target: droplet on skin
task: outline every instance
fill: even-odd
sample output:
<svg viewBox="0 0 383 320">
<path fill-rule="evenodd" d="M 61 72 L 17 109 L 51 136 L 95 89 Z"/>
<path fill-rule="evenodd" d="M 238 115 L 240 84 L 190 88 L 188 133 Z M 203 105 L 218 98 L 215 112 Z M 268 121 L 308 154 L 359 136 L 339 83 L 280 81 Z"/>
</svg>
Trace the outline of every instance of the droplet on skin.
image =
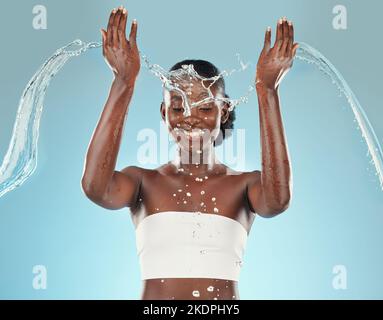
<svg viewBox="0 0 383 320">
<path fill-rule="evenodd" d="M 206 177 L 205 175 L 205 179 L 208 179 L 207 175 Z"/>
<path fill-rule="evenodd" d="M 218 298 L 216 297 L 214 297 L 214 300 L 218 300 Z"/>
<path fill-rule="evenodd" d="M 188 201 L 184 200 L 183 203 L 186 204 L 187 202 Z"/>
<path fill-rule="evenodd" d="M 176 197 L 176 194 L 174 192 L 173 196 Z"/>
<path fill-rule="evenodd" d="M 191 197 L 191 193 L 189 192 L 188 192 L 185 194 L 189 197 Z"/>
<path fill-rule="evenodd" d="M 213 209 L 215 213 L 218 213 L 219 211 L 219 209 L 217 208 L 215 208 Z"/>
<path fill-rule="evenodd" d="M 204 202 L 201 202 L 200 205 L 203 206 L 204 206 Z"/>
<path fill-rule="evenodd" d="M 194 290 L 192 293 L 193 296 L 195 297 L 199 297 L 200 296 L 200 292 L 198 290 Z"/>
<path fill-rule="evenodd" d="M 178 192 L 182 192 L 182 189 L 178 189 Z"/>
<path fill-rule="evenodd" d="M 161 279 L 161 283 L 164 283 L 165 280 L 163 279 Z"/>
<path fill-rule="evenodd" d="M 212 292 L 214 291 L 214 287 L 213 286 L 209 286 L 207 289 L 207 291 Z"/>
<path fill-rule="evenodd" d="M 233 295 L 232 298 L 235 299 L 235 295 Z"/>
<path fill-rule="evenodd" d="M 205 193 L 206 192 L 202 190 L 201 193 L 201 195 L 204 195 Z"/>
<path fill-rule="evenodd" d="M 216 201 L 216 198 L 214 197 L 213 196 L 211 200 L 214 202 Z"/>
</svg>

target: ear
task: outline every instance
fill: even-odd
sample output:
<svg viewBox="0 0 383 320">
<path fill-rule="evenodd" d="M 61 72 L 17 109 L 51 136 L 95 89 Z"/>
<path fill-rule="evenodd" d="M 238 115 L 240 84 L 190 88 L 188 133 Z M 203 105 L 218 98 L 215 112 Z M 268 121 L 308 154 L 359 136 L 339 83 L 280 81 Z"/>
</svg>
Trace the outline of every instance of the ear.
<svg viewBox="0 0 383 320">
<path fill-rule="evenodd" d="M 230 113 L 229 108 L 228 102 L 227 104 L 225 101 L 224 105 L 221 110 L 221 123 L 225 123 L 229 118 Z"/>
<path fill-rule="evenodd" d="M 160 110 L 161 116 L 164 121 L 166 121 L 166 109 L 163 101 L 160 106 Z"/>
</svg>

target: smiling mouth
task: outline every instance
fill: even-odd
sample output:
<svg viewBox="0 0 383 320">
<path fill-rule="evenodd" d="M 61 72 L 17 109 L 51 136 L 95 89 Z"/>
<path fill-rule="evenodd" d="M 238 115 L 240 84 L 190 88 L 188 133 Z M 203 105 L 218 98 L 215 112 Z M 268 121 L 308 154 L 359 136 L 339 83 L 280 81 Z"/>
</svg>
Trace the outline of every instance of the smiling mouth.
<svg viewBox="0 0 383 320">
<path fill-rule="evenodd" d="M 195 138 L 202 137 L 204 134 L 204 130 L 200 129 L 194 129 L 190 130 L 175 128 L 175 132 L 180 133 L 190 138 Z"/>
</svg>

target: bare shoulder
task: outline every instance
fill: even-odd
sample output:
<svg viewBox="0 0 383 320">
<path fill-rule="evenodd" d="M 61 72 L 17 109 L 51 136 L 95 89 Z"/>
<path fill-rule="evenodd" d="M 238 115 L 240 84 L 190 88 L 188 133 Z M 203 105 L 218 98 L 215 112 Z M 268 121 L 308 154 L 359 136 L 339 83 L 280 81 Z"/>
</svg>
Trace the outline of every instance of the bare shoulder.
<svg viewBox="0 0 383 320">
<path fill-rule="evenodd" d="M 252 185 L 260 182 L 261 180 L 261 171 L 257 170 L 251 171 L 240 171 L 234 170 L 226 166 L 225 165 L 226 173 L 229 176 L 237 176 L 240 180 L 246 184 L 246 186 Z"/>
<path fill-rule="evenodd" d="M 159 174 L 162 169 L 165 166 L 162 166 L 158 168 L 152 169 L 144 168 L 137 166 L 128 166 L 123 169 L 119 171 L 122 172 L 122 173 L 136 180 L 141 181 L 146 177 L 149 178 L 154 175 Z"/>
</svg>

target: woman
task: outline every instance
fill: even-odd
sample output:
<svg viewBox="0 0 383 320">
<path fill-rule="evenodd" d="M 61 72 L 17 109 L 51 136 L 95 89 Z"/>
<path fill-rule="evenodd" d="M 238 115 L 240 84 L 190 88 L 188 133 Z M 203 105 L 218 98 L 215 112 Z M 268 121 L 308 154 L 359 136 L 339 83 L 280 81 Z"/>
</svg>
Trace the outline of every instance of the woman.
<svg viewBox="0 0 383 320">
<path fill-rule="evenodd" d="M 292 185 L 290 164 L 279 104 L 278 89 L 281 80 L 291 67 L 298 44 L 293 42 L 293 25 L 284 18 L 278 21 L 275 45 L 271 48 L 271 27 L 266 30 L 264 46 L 257 65 L 256 76 L 256 90 L 258 94 L 262 155 L 262 171 L 234 172 L 215 158 L 214 147 L 223 128 L 231 128 L 234 114 L 226 100 L 223 78 L 208 83 L 214 99 L 195 106 L 209 94 L 205 84 L 196 78 L 178 78 L 178 90 L 166 90 L 160 111 L 162 117 L 179 146 L 175 159 L 153 170 L 130 166 L 119 171 L 115 170 L 115 166 L 126 116 L 133 93 L 136 79 L 140 69 L 140 59 L 136 41 L 137 21 L 133 21 L 128 40 L 125 32 L 127 17 L 126 9 L 121 7 L 111 12 L 107 30 L 102 29 L 103 55 L 115 75 L 107 101 L 91 140 L 87 153 L 82 180 L 83 191 L 90 200 L 105 208 L 113 210 L 129 207 L 136 230 L 137 249 L 140 261 L 143 286 L 142 299 L 240 299 L 237 286 L 244 248 L 256 213 L 263 217 L 272 217 L 286 210 L 289 206 Z M 218 75 L 218 71 L 210 62 L 199 60 L 187 60 L 175 65 L 172 69 L 177 71 L 184 64 L 192 64 L 197 74 L 208 79 Z M 185 104 L 191 105 L 190 114 L 185 114 Z M 182 97 L 179 92 L 187 94 Z"/>
</svg>

